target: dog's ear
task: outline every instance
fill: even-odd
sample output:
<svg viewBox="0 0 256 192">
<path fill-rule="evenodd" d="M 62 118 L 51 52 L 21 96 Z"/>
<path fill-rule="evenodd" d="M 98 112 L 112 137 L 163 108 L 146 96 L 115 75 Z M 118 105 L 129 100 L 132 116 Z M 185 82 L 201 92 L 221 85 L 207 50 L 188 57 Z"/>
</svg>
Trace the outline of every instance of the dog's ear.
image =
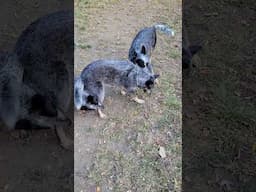
<svg viewBox="0 0 256 192">
<path fill-rule="evenodd" d="M 129 58 L 131 62 L 136 63 L 137 54 L 136 51 L 134 51 L 131 53 L 131 57 Z"/>
<path fill-rule="evenodd" d="M 146 48 L 143 44 L 141 47 L 141 54 L 146 55 Z"/>
<path fill-rule="evenodd" d="M 196 53 L 202 49 L 202 46 L 198 45 L 192 45 L 194 46 L 189 46 L 189 50 L 192 56 L 196 54 Z"/>
</svg>

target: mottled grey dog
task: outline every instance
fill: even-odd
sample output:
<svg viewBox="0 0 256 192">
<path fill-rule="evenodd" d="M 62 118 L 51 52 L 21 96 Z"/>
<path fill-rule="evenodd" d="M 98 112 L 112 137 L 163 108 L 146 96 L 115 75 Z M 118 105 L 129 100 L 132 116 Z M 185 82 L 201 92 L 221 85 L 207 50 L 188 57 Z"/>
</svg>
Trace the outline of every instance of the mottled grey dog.
<svg viewBox="0 0 256 192">
<path fill-rule="evenodd" d="M 74 46 L 73 39 L 74 39 L 73 26 L 74 20 L 72 11 L 59 11 L 40 18 L 28 26 L 19 37 L 12 54 L 2 54 L 0 61 L 0 119 L 9 129 L 13 129 L 18 121 L 22 119 L 26 120 L 33 124 L 45 127 L 57 128 L 56 130 L 64 147 L 69 148 L 73 148 L 72 142 L 66 138 L 62 128 L 70 126 L 73 120 L 73 113 L 69 114 L 73 106 L 73 60 Z"/>
<path fill-rule="evenodd" d="M 122 87 L 125 88 L 128 94 L 133 93 L 137 88 L 146 89 L 150 89 L 154 86 L 154 82 L 158 75 L 154 75 L 146 72 L 136 65 L 131 62 L 127 60 L 97 60 L 85 67 L 80 76 L 76 79 L 75 84 L 75 98 L 75 105 L 78 110 L 84 105 L 90 109 L 97 109 L 101 117 L 105 116 L 100 109 L 102 108 L 105 95 L 105 84 Z M 136 97 L 132 99 L 142 104 L 143 101 Z"/>
<path fill-rule="evenodd" d="M 158 30 L 172 36 L 174 36 L 174 32 L 171 28 L 166 25 L 160 24 L 158 24 L 151 27 L 147 27 L 143 29 L 137 34 L 132 42 L 131 46 L 129 50 L 129 54 L 128 57 L 130 61 L 147 71 L 148 71 L 153 74 L 154 74 L 153 69 L 151 62 L 151 57 L 152 53 L 155 48 L 157 40 L 157 36 L 156 31 Z"/>
</svg>

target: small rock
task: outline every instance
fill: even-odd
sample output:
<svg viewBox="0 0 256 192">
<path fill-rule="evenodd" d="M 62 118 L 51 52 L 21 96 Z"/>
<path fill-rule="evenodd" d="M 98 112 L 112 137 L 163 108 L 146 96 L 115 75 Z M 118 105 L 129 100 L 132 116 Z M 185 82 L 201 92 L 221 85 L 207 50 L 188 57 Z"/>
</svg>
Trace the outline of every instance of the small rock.
<svg viewBox="0 0 256 192">
<path fill-rule="evenodd" d="M 165 149 L 164 147 L 160 146 L 159 150 L 159 154 L 161 157 L 162 158 L 166 158 L 166 154 Z"/>
</svg>

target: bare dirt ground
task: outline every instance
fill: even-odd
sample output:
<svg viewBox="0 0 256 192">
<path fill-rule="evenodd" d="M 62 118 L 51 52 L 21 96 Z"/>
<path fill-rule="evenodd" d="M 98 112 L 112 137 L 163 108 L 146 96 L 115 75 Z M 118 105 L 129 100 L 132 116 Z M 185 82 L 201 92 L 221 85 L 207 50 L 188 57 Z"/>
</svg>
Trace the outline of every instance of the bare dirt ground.
<svg viewBox="0 0 256 192">
<path fill-rule="evenodd" d="M 158 32 L 158 42 L 152 58 L 155 72 L 161 74 L 160 83 L 154 89 L 151 95 L 146 94 L 139 90 L 138 95 L 146 101 L 143 105 L 135 103 L 120 94 L 120 89 L 114 88 L 108 88 L 104 104 L 104 112 L 109 118 L 100 120 L 95 111 L 87 111 L 83 113 L 76 111 L 74 116 L 75 128 L 75 191 L 88 192 L 97 190 L 106 191 L 181 191 L 181 185 L 181 68 L 181 0 L 147 0 L 137 1 L 133 0 L 109 1 L 91 1 L 81 0 L 75 2 L 75 40 L 76 44 L 75 57 L 75 75 L 79 74 L 86 65 L 95 60 L 103 58 L 127 59 L 129 46 L 138 31 L 144 27 L 151 26 L 156 23 L 163 22 L 173 27 L 176 32 L 174 39 Z M 165 148 L 167 157 L 163 159 L 159 157 L 158 151 L 160 146 Z"/>
</svg>

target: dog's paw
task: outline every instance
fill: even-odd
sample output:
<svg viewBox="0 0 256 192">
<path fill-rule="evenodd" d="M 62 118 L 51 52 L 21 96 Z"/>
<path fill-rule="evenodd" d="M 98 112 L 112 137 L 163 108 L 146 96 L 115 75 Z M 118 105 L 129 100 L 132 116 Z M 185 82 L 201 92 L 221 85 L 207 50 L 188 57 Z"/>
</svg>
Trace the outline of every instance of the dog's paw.
<svg viewBox="0 0 256 192">
<path fill-rule="evenodd" d="M 98 113 L 100 118 L 102 119 L 106 119 L 107 117 L 106 113 L 105 115 L 99 108 Z"/>
<path fill-rule="evenodd" d="M 160 84 L 158 79 L 155 79 L 155 84 L 158 85 Z"/>
<path fill-rule="evenodd" d="M 70 139 L 70 138 L 66 136 L 64 129 L 61 127 L 57 128 L 56 129 L 57 135 L 60 141 L 61 146 L 65 149 L 71 151 L 75 150 L 74 149 L 74 141 Z"/>
<path fill-rule="evenodd" d="M 75 150 L 74 149 L 74 142 L 73 141 L 69 139 L 65 139 L 64 141 L 61 141 L 61 146 L 65 149 L 71 151 Z"/>
<path fill-rule="evenodd" d="M 144 100 L 137 98 L 139 97 L 135 97 L 131 99 L 134 101 L 135 101 L 135 102 L 140 104 L 144 104 L 146 102 Z"/>
</svg>

